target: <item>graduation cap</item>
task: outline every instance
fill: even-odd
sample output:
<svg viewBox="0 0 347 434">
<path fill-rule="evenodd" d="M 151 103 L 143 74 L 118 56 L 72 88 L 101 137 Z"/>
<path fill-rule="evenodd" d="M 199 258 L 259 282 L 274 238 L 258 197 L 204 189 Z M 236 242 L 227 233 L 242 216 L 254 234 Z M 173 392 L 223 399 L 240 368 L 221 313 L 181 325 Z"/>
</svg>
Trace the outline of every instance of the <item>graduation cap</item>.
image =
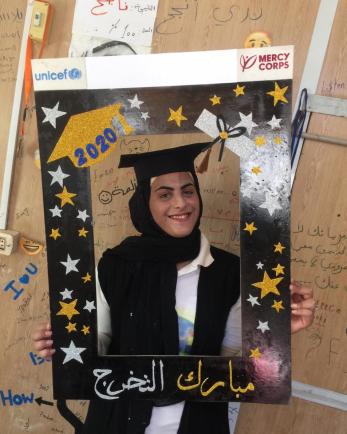
<svg viewBox="0 0 347 434">
<path fill-rule="evenodd" d="M 190 172 L 195 173 L 194 162 L 195 158 L 203 151 L 207 149 L 211 146 L 211 142 L 207 142 L 205 143 L 196 143 L 173 148 L 136 154 L 130 154 L 122 155 L 120 159 L 119 168 L 134 167 L 136 177 L 138 182 L 168 173 L 179 172 Z"/>
<path fill-rule="evenodd" d="M 219 156 L 219 161 L 221 161 L 224 149 L 225 141 L 229 138 L 238 137 L 245 133 L 246 127 L 228 128 L 224 118 L 219 114 L 216 119 L 219 134 L 212 142 L 196 143 L 169 149 L 154 151 L 138 154 L 128 154 L 122 155 L 120 159 L 119 168 L 134 167 L 138 182 L 168 173 L 179 172 L 190 172 L 195 173 L 194 162 L 195 158 L 202 152 L 208 149 L 208 152 L 197 170 L 198 173 L 202 173 L 207 170 L 209 157 L 212 146 L 217 143 L 221 144 Z"/>
</svg>

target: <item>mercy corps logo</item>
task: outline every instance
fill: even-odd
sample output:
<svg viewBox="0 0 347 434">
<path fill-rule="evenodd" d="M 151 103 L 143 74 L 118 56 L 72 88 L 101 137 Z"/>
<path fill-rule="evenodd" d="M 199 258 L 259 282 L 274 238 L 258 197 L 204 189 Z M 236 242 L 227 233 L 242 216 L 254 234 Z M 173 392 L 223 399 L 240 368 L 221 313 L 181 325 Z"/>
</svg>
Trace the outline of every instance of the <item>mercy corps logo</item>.
<svg viewBox="0 0 347 434">
<path fill-rule="evenodd" d="M 82 75 L 82 71 L 81 70 L 77 68 L 70 69 L 65 68 L 64 71 L 58 72 L 51 72 L 51 71 L 36 73 L 34 74 L 35 78 L 36 81 L 53 80 L 68 80 L 66 79 L 76 80 L 80 79 Z"/>
<path fill-rule="evenodd" d="M 280 53 L 276 54 L 269 54 L 248 56 L 242 55 L 240 57 L 240 64 L 243 73 L 244 71 L 258 66 L 258 69 L 263 71 L 266 70 L 277 70 L 289 68 L 288 58 L 290 53 Z"/>
</svg>

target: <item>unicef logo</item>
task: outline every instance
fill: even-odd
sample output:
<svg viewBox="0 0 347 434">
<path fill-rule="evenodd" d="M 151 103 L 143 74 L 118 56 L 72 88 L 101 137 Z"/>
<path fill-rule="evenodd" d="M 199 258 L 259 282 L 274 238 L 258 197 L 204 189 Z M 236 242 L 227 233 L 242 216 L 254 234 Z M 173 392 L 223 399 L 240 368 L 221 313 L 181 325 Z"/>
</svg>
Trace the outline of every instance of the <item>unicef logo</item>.
<svg viewBox="0 0 347 434">
<path fill-rule="evenodd" d="M 81 70 L 77 69 L 78 68 L 74 68 L 70 70 L 69 70 L 68 74 L 70 79 L 74 80 L 79 79 L 80 79 L 82 74 Z"/>
<path fill-rule="evenodd" d="M 82 72 L 79 68 L 74 68 L 69 70 L 65 67 L 64 71 L 57 72 L 53 72 L 49 71 L 45 72 L 35 73 L 35 79 L 36 81 L 53 80 L 67 80 L 68 78 L 72 80 L 77 80 L 81 78 L 82 76 Z"/>
</svg>

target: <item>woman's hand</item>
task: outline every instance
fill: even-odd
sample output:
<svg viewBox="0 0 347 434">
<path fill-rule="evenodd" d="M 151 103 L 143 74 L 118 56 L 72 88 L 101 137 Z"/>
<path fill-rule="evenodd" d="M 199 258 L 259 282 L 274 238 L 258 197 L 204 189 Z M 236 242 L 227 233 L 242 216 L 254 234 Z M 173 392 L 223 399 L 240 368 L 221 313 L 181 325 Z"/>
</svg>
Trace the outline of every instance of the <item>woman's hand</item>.
<svg viewBox="0 0 347 434">
<path fill-rule="evenodd" d="M 316 303 L 313 297 L 313 292 L 312 288 L 303 286 L 298 282 L 292 279 L 290 287 L 291 293 L 291 332 L 295 333 L 311 325 L 313 321 L 314 317 L 315 307 Z"/>
<path fill-rule="evenodd" d="M 34 347 L 38 352 L 40 356 L 47 359 L 47 360 L 51 360 L 51 356 L 55 353 L 55 349 L 53 349 L 52 330 L 49 322 L 44 324 L 40 324 L 33 330 L 32 335 L 32 339 L 34 342 Z"/>
</svg>

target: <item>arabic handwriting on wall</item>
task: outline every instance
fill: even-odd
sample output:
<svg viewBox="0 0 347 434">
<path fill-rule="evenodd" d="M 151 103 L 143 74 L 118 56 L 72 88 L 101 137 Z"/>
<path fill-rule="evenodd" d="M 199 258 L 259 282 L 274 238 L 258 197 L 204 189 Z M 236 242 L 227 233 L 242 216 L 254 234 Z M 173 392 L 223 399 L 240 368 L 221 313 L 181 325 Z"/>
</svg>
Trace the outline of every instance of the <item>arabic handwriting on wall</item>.
<svg viewBox="0 0 347 434">
<path fill-rule="evenodd" d="M 183 4 L 172 6 L 167 14 L 156 26 L 155 30 L 158 34 L 165 35 L 173 35 L 181 33 L 184 28 L 183 20 L 188 12 L 190 12 L 194 22 L 197 22 L 199 13 L 199 4 L 198 0 L 185 0 Z M 262 8 L 258 11 L 252 10 L 248 7 L 246 9 L 234 4 L 227 8 L 213 7 L 209 15 L 212 19 L 212 23 L 216 26 L 222 26 L 231 22 L 235 18 L 241 23 L 245 22 L 246 20 L 257 21 L 263 17 L 263 12 Z"/>
<path fill-rule="evenodd" d="M 17 307 L 17 310 L 22 314 L 24 313 L 28 306 L 32 298 L 32 295 L 30 294 L 28 294 L 23 300 L 21 304 Z"/>
<path fill-rule="evenodd" d="M 185 0 L 184 5 L 180 7 L 177 6 L 171 7 L 166 17 L 157 24 L 155 29 L 156 33 L 163 35 L 173 35 L 181 33 L 183 29 L 182 19 L 189 8 L 189 4 L 188 0 Z"/>
<path fill-rule="evenodd" d="M 118 185 L 110 192 L 106 190 L 102 190 L 98 195 L 98 198 L 100 202 L 104 205 L 106 205 L 112 202 L 113 196 L 117 196 L 119 195 L 124 196 L 131 192 L 133 192 L 136 188 L 136 181 L 132 179 L 129 186 L 126 188 L 120 188 Z"/>
<path fill-rule="evenodd" d="M 305 355 L 305 359 L 308 359 L 313 352 L 320 347 L 320 346 L 322 342 L 322 337 L 319 332 L 315 331 L 313 331 L 309 336 L 309 347 L 306 351 Z"/>
<path fill-rule="evenodd" d="M 249 6 L 245 12 L 240 6 L 236 5 L 232 5 L 228 8 L 224 8 L 217 7 L 213 8 L 212 15 L 214 22 L 215 26 L 220 26 L 230 22 L 234 18 L 240 20 L 239 22 L 242 23 L 248 19 L 251 21 L 256 21 L 262 18 L 263 14 L 262 8 L 258 11 L 250 11 Z"/>
<path fill-rule="evenodd" d="M 347 269 L 347 234 L 340 232 L 329 226 L 315 225 L 305 228 L 303 224 L 297 224 L 297 226 L 292 232 L 292 250 L 294 254 L 291 261 L 296 265 L 313 270 L 309 272 L 316 273 L 313 277 L 313 284 L 318 288 L 324 290 L 331 290 L 342 289 L 347 290 L 347 286 L 343 286 L 341 283 L 346 276 L 344 274 Z"/>
<path fill-rule="evenodd" d="M 90 11 L 92 15 L 98 16 L 99 15 L 104 15 L 110 12 L 110 7 L 115 6 L 116 11 L 124 11 L 128 10 L 128 6 L 125 0 L 96 0 L 94 5 Z"/>
<path fill-rule="evenodd" d="M 240 398 L 240 393 L 243 394 L 247 393 L 249 391 L 254 391 L 255 387 L 253 383 L 249 382 L 245 387 L 240 387 L 242 386 L 235 387 L 233 383 L 233 369 L 231 360 L 229 360 L 228 367 L 228 379 L 214 381 L 211 385 L 210 377 L 201 378 L 203 377 L 202 372 L 203 365 L 201 360 L 198 361 L 197 373 L 191 370 L 185 378 L 184 374 L 180 374 L 177 380 L 177 386 L 179 390 L 183 391 L 187 391 L 194 390 L 199 388 L 201 396 L 205 397 L 210 395 L 213 391 L 220 387 L 227 387 L 235 394 L 236 398 Z"/>
<path fill-rule="evenodd" d="M 1 28 L 0 37 L 0 84 L 5 83 L 14 82 L 16 79 L 16 66 L 18 46 L 21 39 L 21 28 L 24 12 L 18 8 L 10 9 L 5 10 L 3 7 L 0 11 L 0 24 Z M 14 25 L 19 27 L 16 29 L 13 27 Z"/>
<path fill-rule="evenodd" d="M 0 23 L 9 23 L 22 22 L 23 18 L 23 11 L 21 11 L 18 7 L 12 10 L 6 10 L 2 9 L 0 12 Z"/>
<path fill-rule="evenodd" d="M 335 289 L 339 288 L 339 284 L 335 283 L 331 278 L 329 274 L 327 277 L 324 277 L 320 275 L 317 276 L 315 276 L 314 281 L 315 285 L 321 289 Z"/>
<path fill-rule="evenodd" d="M 164 374 L 163 372 L 164 364 L 161 359 L 158 364 L 154 359 L 152 362 L 151 375 L 144 374 L 142 378 L 134 376 L 134 371 L 130 369 L 128 379 L 120 385 L 121 384 L 115 384 L 115 380 L 109 377 L 112 373 L 112 369 L 94 369 L 93 374 L 97 379 L 95 383 L 94 390 L 97 396 L 104 399 L 109 400 L 119 399 L 119 395 L 125 391 L 136 389 L 141 393 L 157 391 L 156 373 L 159 369 L 159 375 L 160 391 L 164 391 Z"/>
<path fill-rule="evenodd" d="M 329 343 L 329 348 L 328 365 L 336 369 L 337 368 L 342 369 L 342 373 L 347 376 L 347 366 L 345 354 L 346 343 L 347 337 L 343 336 L 342 338 L 331 337 Z M 344 339 L 345 343 L 342 343 Z"/>
</svg>

